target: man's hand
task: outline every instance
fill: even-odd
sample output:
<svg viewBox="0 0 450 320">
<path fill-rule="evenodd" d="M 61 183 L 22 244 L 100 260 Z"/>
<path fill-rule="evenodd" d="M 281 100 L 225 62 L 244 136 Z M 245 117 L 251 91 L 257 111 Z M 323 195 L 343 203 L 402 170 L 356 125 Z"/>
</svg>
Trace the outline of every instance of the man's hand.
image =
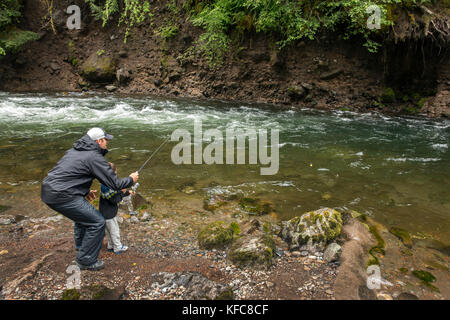
<svg viewBox="0 0 450 320">
<path fill-rule="evenodd" d="M 133 183 L 136 183 L 139 177 L 139 173 L 137 172 L 133 172 L 135 173 L 130 174 L 130 178 L 131 176 L 133 180 Z"/>
<path fill-rule="evenodd" d="M 90 190 L 89 194 L 86 196 L 86 200 L 90 202 L 91 201 L 93 201 L 96 197 L 95 192 L 96 194 L 97 190 Z"/>
<path fill-rule="evenodd" d="M 131 190 L 129 191 L 128 191 L 131 196 L 134 196 L 135 194 L 135 192 Z M 124 195 L 127 191 L 127 189 L 123 189 L 121 190 Z"/>
</svg>

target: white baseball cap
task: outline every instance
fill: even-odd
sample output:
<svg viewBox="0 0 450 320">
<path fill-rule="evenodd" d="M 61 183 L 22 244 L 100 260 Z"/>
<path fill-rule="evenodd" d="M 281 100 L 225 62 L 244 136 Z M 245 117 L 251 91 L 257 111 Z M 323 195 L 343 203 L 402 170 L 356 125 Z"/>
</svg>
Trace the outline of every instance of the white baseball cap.
<svg viewBox="0 0 450 320">
<path fill-rule="evenodd" d="M 87 134 L 91 139 L 95 141 L 104 138 L 108 140 L 112 140 L 113 138 L 113 136 L 109 134 L 106 133 L 103 129 L 99 128 L 91 128 L 87 133 Z"/>
</svg>

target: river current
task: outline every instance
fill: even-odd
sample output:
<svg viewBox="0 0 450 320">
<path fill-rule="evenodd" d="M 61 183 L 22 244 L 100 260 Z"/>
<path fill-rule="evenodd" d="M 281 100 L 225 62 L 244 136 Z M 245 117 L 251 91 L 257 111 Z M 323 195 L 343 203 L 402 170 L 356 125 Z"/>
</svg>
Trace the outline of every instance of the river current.
<svg viewBox="0 0 450 320">
<path fill-rule="evenodd" d="M 217 129 L 225 135 L 227 129 L 279 130 L 279 171 L 273 175 L 260 175 L 261 163 L 251 164 L 174 164 L 170 154 L 177 142 L 169 142 L 141 173 L 140 191 L 150 196 L 176 196 L 180 185 L 187 182 L 193 185 L 196 195 L 205 197 L 213 193 L 237 193 L 270 201 L 274 204 L 279 219 L 285 219 L 322 207 L 344 207 L 368 214 L 376 220 L 389 226 L 398 226 L 417 234 L 429 236 L 450 244 L 450 153 L 448 149 L 450 134 L 450 121 L 408 117 L 392 117 L 376 114 L 362 114 L 340 111 L 322 111 L 286 109 L 277 110 L 267 106 L 220 102 L 142 97 L 69 94 L 20 94 L 0 93 L 0 187 L 19 188 L 25 185 L 34 187 L 33 192 L 39 193 L 40 183 L 46 174 L 72 145 L 74 141 L 84 135 L 90 127 L 99 126 L 115 136 L 109 146 L 108 160 L 115 162 L 122 177 L 138 169 L 163 140 L 177 129 L 185 129 L 194 135 L 194 121 L 201 122 L 204 130 Z M 203 147 L 210 143 L 204 137 Z"/>
</svg>

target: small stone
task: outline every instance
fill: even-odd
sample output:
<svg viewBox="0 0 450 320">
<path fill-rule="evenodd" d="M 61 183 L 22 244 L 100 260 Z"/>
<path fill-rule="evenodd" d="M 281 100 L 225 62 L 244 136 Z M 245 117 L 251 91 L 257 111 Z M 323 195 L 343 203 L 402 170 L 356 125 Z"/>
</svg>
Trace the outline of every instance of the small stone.
<svg viewBox="0 0 450 320">
<path fill-rule="evenodd" d="M 380 300 L 393 300 L 392 296 L 389 295 L 384 293 L 378 293 L 377 295 L 377 299 Z"/>
<path fill-rule="evenodd" d="M 139 220 L 136 216 L 132 216 L 130 219 L 130 222 L 135 223 L 139 222 Z"/>
<path fill-rule="evenodd" d="M 276 248 L 275 250 L 275 254 L 279 257 L 282 257 L 284 255 L 284 251 L 280 248 Z"/>
<path fill-rule="evenodd" d="M 293 251 L 292 254 L 292 256 L 296 257 L 300 257 L 301 256 L 301 252 L 297 251 Z"/>
<path fill-rule="evenodd" d="M 334 293 L 330 290 L 326 290 L 325 292 L 329 295 L 332 295 Z"/>
<path fill-rule="evenodd" d="M 119 51 L 119 56 L 122 58 L 126 58 L 128 55 L 126 50 L 123 49 Z"/>
<path fill-rule="evenodd" d="M 51 70 L 56 71 L 60 70 L 61 68 L 57 63 L 53 62 L 51 62 L 50 65 Z"/>
<path fill-rule="evenodd" d="M 104 88 L 109 92 L 113 92 L 118 89 L 117 88 L 117 87 L 113 85 L 109 85 Z"/>
<path fill-rule="evenodd" d="M 341 74 L 343 70 L 340 68 L 334 70 L 321 74 L 320 79 L 323 80 L 330 80 L 336 77 Z"/>
<path fill-rule="evenodd" d="M 402 292 L 404 293 L 400 293 L 396 299 L 399 300 L 418 300 L 420 299 L 416 296 L 407 292 Z"/>
<path fill-rule="evenodd" d="M 15 220 L 13 216 L 2 216 L 4 217 L 0 218 L 0 225 L 9 225 L 16 222 L 15 221 Z"/>
<path fill-rule="evenodd" d="M 338 260 L 342 252 L 342 250 L 341 246 L 334 242 L 327 246 L 327 247 L 323 255 L 324 260 L 328 261 L 326 262 L 331 262 L 336 261 Z"/>
</svg>

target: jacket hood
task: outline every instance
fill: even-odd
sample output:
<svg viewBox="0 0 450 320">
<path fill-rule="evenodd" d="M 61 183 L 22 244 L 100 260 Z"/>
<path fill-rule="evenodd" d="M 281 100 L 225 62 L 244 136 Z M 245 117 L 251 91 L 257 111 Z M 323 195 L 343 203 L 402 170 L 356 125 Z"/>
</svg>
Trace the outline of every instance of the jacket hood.
<svg viewBox="0 0 450 320">
<path fill-rule="evenodd" d="M 97 151 L 103 155 L 104 155 L 109 151 L 100 148 L 100 146 L 94 141 L 86 134 L 86 135 L 81 138 L 78 140 L 73 144 L 73 148 L 78 151 Z"/>
</svg>

